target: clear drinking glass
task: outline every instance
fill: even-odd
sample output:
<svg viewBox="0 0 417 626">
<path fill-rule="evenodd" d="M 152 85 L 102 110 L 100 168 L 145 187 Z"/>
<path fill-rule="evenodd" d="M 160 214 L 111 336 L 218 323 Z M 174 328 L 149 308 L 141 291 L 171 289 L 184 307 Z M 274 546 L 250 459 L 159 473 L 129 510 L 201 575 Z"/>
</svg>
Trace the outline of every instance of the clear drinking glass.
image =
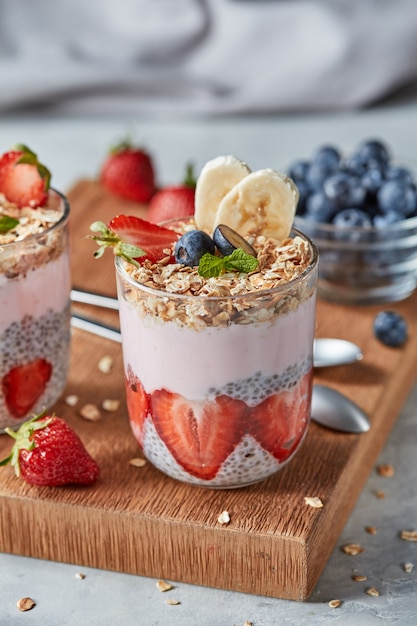
<svg viewBox="0 0 417 626">
<path fill-rule="evenodd" d="M 22 240 L 0 244 L 0 432 L 7 427 L 15 428 L 31 416 L 51 407 L 60 397 L 66 384 L 69 364 L 70 338 L 70 272 L 68 223 L 70 208 L 66 197 L 52 189 L 49 194 L 48 206 L 60 212 L 62 216 L 41 233 L 32 234 Z"/>
<path fill-rule="evenodd" d="M 116 269 L 128 411 L 132 430 L 146 457 L 162 472 L 184 482 L 218 488 L 235 488 L 258 482 L 273 474 L 292 458 L 298 449 L 306 432 L 310 417 L 318 255 L 314 243 L 296 232 L 309 246 L 309 266 L 300 276 L 281 286 L 244 295 L 215 297 L 167 293 L 137 282 L 127 270 L 128 266 L 121 258 L 116 258 Z"/>
</svg>

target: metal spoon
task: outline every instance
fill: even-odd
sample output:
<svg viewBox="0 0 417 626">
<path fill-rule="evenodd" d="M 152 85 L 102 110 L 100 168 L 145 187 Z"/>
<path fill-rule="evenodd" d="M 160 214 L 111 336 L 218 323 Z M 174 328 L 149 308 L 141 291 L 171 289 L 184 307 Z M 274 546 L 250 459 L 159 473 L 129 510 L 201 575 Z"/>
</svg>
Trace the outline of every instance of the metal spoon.
<svg viewBox="0 0 417 626">
<path fill-rule="evenodd" d="M 321 338 L 314 341 L 314 368 L 320 368 L 354 363 L 359 361 L 364 357 L 359 347 L 355 344 L 346 340 L 334 338 Z"/>
<path fill-rule="evenodd" d="M 349 433 L 362 433 L 367 432 L 370 428 L 370 423 L 368 417 L 357 404 L 352 401 L 347 397 L 334 389 L 323 385 L 313 385 L 313 391 L 312 398 L 311 419 L 328 428 L 339 431 Z"/>
<path fill-rule="evenodd" d="M 323 385 L 314 385 L 312 396 L 312 413 L 311 418 L 318 423 L 331 429 L 344 432 L 358 433 L 369 431 L 370 425 L 368 418 L 358 406 L 345 396 L 335 390 Z M 103 323 L 81 316 L 72 314 L 71 323 L 73 327 L 92 333 L 119 343 L 121 342 L 121 334 L 118 329 Z"/>
</svg>

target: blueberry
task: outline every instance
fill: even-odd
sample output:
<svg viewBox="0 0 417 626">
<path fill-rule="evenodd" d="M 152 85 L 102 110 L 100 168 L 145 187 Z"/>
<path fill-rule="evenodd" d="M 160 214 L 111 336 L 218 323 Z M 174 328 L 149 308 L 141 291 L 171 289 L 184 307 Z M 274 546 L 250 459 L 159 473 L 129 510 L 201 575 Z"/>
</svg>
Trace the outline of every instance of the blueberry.
<svg viewBox="0 0 417 626">
<path fill-rule="evenodd" d="M 416 211 L 417 205 L 416 191 L 411 184 L 398 180 L 389 180 L 382 185 L 377 194 L 378 206 L 383 213 L 393 210 L 401 212 L 404 217 L 410 217 Z"/>
<path fill-rule="evenodd" d="M 313 155 L 312 160 L 313 164 L 320 164 L 325 166 L 333 170 L 337 170 L 341 157 L 339 150 L 335 147 L 330 145 L 322 145 L 317 148 Z"/>
<path fill-rule="evenodd" d="M 333 205 L 322 191 L 317 191 L 312 193 L 306 198 L 304 218 L 318 223 L 327 223 L 331 221 L 335 211 Z"/>
<path fill-rule="evenodd" d="M 371 219 L 367 213 L 359 209 L 353 208 L 347 208 L 337 213 L 333 219 L 333 224 L 338 227 L 343 228 L 367 227 L 372 226 Z"/>
<path fill-rule="evenodd" d="M 305 160 L 297 160 L 292 163 L 289 168 L 288 172 L 288 176 L 294 180 L 297 183 L 301 181 L 305 181 L 306 177 L 309 167 L 309 162 Z"/>
<path fill-rule="evenodd" d="M 392 347 L 398 347 L 404 344 L 407 338 L 407 324 L 403 317 L 394 311 L 381 311 L 375 318 L 373 328 L 375 336 L 377 339 L 386 345 Z"/>
<path fill-rule="evenodd" d="M 385 228 L 397 222 L 404 220 L 404 215 L 398 211 L 392 210 L 382 214 L 380 213 L 376 214 L 373 218 L 373 224 L 376 228 L 381 229 Z"/>
<path fill-rule="evenodd" d="M 348 203 L 350 207 L 360 208 L 364 206 L 367 195 L 367 189 L 363 186 L 361 178 L 355 175 L 351 174 L 348 181 L 349 183 L 349 196 Z"/>
<path fill-rule="evenodd" d="M 185 233 L 176 243 L 174 252 L 176 261 L 182 264 L 193 267 L 198 265 L 201 258 L 204 254 L 208 253 L 215 254 L 215 245 L 212 239 L 205 232 L 198 230 L 193 230 Z"/>
<path fill-rule="evenodd" d="M 387 165 L 390 159 L 390 155 L 386 144 L 380 140 L 376 139 L 367 139 L 360 144 L 355 152 L 358 158 L 369 164 L 374 164 Z"/>
<path fill-rule="evenodd" d="M 375 194 L 381 186 L 385 181 L 385 174 L 384 169 L 376 165 L 366 169 L 361 178 L 361 182 L 363 187 L 370 193 Z"/>
<path fill-rule="evenodd" d="M 320 190 L 322 187 L 325 180 L 337 170 L 337 166 L 329 164 L 312 162 L 307 172 L 306 177 L 306 181 L 309 187 L 314 190 Z"/>
<path fill-rule="evenodd" d="M 386 180 L 400 180 L 407 183 L 413 183 L 413 176 L 411 172 L 408 168 L 404 167 L 395 166 L 391 166 L 386 168 L 385 175 Z"/>
<path fill-rule="evenodd" d="M 344 207 L 348 203 L 350 196 L 350 190 L 349 175 L 345 172 L 337 172 L 326 179 L 323 184 L 323 190 L 325 195 L 334 206 Z"/>
<path fill-rule="evenodd" d="M 215 229 L 213 235 L 213 240 L 219 251 L 223 256 L 231 255 L 236 248 L 241 248 L 248 254 L 256 258 L 257 254 L 253 247 L 238 233 L 228 226 L 220 223 Z"/>
</svg>

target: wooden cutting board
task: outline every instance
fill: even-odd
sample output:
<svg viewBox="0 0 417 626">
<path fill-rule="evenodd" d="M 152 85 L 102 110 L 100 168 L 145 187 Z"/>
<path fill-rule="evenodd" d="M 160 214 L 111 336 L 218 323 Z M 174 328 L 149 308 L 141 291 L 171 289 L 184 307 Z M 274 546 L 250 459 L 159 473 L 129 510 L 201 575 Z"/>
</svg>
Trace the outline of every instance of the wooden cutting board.
<svg viewBox="0 0 417 626">
<path fill-rule="evenodd" d="M 65 395 L 76 394 L 80 399 L 73 409 L 61 400 L 54 409 L 78 432 L 101 467 L 101 476 L 96 486 L 85 488 L 34 488 L 17 479 L 9 466 L 0 470 L 0 550 L 10 553 L 281 598 L 306 600 L 311 593 L 416 378 L 417 362 L 417 293 L 407 300 L 389 307 L 403 314 L 409 325 L 409 340 L 402 349 L 386 348 L 373 338 L 372 325 L 375 314 L 383 307 L 347 307 L 318 301 L 317 336 L 334 336 L 353 340 L 361 346 L 365 357 L 360 364 L 317 371 L 315 381 L 333 386 L 355 400 L 370 416 L 372 427 L 369 433 L 356 436 L 336 433 L 312 423 L 302 447 L 294 459 L 279 473 L 260 484 L 237 490 L 214 490 L 186 485 L 166 477 L 148 463 L 142 468 L 132 466 L 129 461 L 142 455 L 130 431 L 125 404 L 120 345 L 77 330 L 73 331 L 71 371 Z M 86 239 L 91 221 L 100 219 L 105 221 L 117 213 L 146 214 L 146 209 L 107 195 L 95 181 L 82 180 L 68 194 L 72 208 L 72 261 L 74 286 L 116 295 L 112 254 L 96 262 L 92 257 L 96 244 Z M 121 400 L 118 413 L 102 413 L 101 419 L 93 424 L 80 417 L 79 410 L 86 403 L 100 404 L 107 398 Z M 117 325 L 117 313 L 78 305 L 75 309 Z M 98 370 L 98 362 L 105 354 L 114 357 L 114 368 L 107 375 Z M 0 458 L 7 454 L 12 440 L 3 434 L 0 438 Z M 313 508 L 305 503 L 305 496 L 318 496 L 324 504 L 323 508 Z M 218 523 L 219 513 L 229 511 L 231 521 L 226 527 Z"/>
</svg>

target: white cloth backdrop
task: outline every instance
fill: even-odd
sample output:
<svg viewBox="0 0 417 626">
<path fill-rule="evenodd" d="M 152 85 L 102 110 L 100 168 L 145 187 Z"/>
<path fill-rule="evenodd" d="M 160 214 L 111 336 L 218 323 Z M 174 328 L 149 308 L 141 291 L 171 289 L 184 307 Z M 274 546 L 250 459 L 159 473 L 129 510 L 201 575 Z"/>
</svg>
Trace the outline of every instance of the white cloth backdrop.
<svg viewBox="0 0 417 626">
<path fill-rule="evenodd" d="M 0 113 L 14 113 L 25 107 L 68 113 L 140 113 L 211 114 L 327 110 L 358 107 L 373 103 L 417 79 L 417 0 L 89 0 L 0 0 Z"/>
</svg>

